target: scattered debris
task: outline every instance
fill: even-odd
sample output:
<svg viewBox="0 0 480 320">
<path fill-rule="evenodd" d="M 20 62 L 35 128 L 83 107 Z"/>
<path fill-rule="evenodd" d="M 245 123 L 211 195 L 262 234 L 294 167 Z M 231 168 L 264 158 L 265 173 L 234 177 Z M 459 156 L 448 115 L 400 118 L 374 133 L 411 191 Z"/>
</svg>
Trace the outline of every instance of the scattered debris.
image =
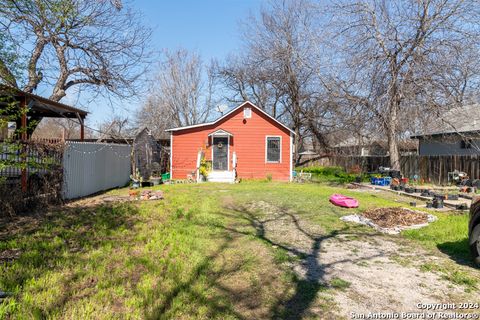
<svg viewBox="0 0 480 320">
<path fill-rule="evenodd" d="M 101 197 L 100 200 L 105 203 L 123 202 L 130 201 L 130 198 L 127 196 L 103 196 L 105 197 Z"/>
<path fill-rule="evenodd" d="M 360 186 L 356 184 L 350 183 L 351 184 L 346 185 L 346 189 L 350 189 L 354 190 L 362 188 Z"/>
<path fill-rule="evenodd" d="M 21 254 L 21 250 L 19 249 L 5 249 L 7 250 L 0 251 L 0 262 L 7 262 L 12 261 L 19 258 Z"/>
<path fill-rule="evenodd" d="M 141 190 L 143 191 L 135 190 L 130 190 L 129 192 L 129 196 L 137 200 L 159 200 L 164 199 L 164 196 L 163 191 L 159 190 L 160 191 L 146 190 Z"/>
<path fill-rule="evenodd" d="M 0 290 L 0 299 L 3 299 L 13 295 L 13 293 L 9 292 L 4 292 Z"/>
<path fill-rule="evenodd" d="M 361 215 L 353 215 L 345 216 L 341 218 L 343 221 L 363 224 L 372 227 L 381 232 L 392 234 L 397 234 L 406 229 L 414 229 L 426 226 L 437 219 L 435 216 L 426 213 L 405 208 L 399 208 L 393 207 L 391 208 L 379 208 L 367 210 Z"/>
</svg>

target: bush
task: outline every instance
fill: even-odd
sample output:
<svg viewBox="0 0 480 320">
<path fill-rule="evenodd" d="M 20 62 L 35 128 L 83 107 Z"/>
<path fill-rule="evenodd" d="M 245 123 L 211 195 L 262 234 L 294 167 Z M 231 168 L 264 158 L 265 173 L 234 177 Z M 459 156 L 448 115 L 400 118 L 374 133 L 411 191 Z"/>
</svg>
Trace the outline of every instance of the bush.
<svg viewBox="0 0 480 320">
<path fill-rule="evenodd" d="M 312 173 L 313 178 L 314 176 L 318 180 L 331 182 L 342 183 L 347 183 L 354 182 L 359 175 L 363 181 L 369 181 L 370 175 L 363 174 L 359 174 L 347 173 L 342 167 L 332 166 L 329 167 L 312 167 L 298 168 L 297 170 L 298 172 L 302 170 L 307 173 Z"/>
<path fill-rule="evenodd" d="M 332 166 L 330 167 L 311 167 L 299 168 L 298 171 L 303 169 L 303 172 L 311 173 L 315 175 L 329 176 L 333 176 L 346 172 L 342 169 L 344 168 Z"/>
</svg>

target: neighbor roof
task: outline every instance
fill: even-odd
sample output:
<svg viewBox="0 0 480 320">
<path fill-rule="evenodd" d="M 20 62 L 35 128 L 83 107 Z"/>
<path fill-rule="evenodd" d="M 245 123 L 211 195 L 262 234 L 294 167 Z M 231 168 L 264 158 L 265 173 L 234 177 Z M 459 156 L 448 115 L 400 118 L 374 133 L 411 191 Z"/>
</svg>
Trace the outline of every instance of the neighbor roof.
<svg viewBox="0 0 480 320">
<path fill-rule="evenodd" d="M 184 130 L 194 128 L 213 125 L 224 119 L 237 110 L 241 108 L 247 104 L 249 104 L 268 117 L 273 120 L 280 125 L 291 132 L 291 133 L 295 134 L 295 132 L 291 129 L 270 115 L 260 108 L 255 105 L 249 101 L 245 101 L 245 102 L 234 108 L 216 120 L 215 121 L 198 124 L 187 126 L 172 128 L 166 130 L 164 130 L 168 132 Z"/>
<path fill-rule="evenodd" d="M 416 138 L 424 136 L 429 136 L 449 134 L 473 132 L 480 132 L 480 104 L 471 104 L 473 105 L 468 105 L 451 109 L 438 118 L 438 120 L 431 124 L 428 129 L 421 133 L 411 136 L 411 138 Z"/>
<path fill-rule="evenodd" d="M 363 147 L 368 147 L 373 145 L 377 145 L 386 150 L 388 149 L 388 143 L 386 139 L 374 138 L 365 138 L 361 139 L 353 137 L 351 137 L 335 145 L 334 144 L 334 148 L 340 148 Z M 397 141 L 399 149 L 404 151 L 409 150 L 416 150 L 418 147 L 418 141 L 408 140 L 402 140 Z"/>
</svg>

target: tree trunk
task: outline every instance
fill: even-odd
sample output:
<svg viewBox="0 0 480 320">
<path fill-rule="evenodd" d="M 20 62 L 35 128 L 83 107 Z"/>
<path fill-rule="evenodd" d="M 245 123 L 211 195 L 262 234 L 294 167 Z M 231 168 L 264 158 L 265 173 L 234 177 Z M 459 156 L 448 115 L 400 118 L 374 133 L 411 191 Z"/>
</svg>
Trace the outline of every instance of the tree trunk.
<svg viewBox="0 0 480 320">
<path fill-rule="evenodd" d="M 295 165 L 298 165 L 300 161 L 300 154 L 299 156 L 301 144 L 300 141 L 300 130 L 298 126 L 296 126 L 294 130 L 295 131 L 294 144 L 294 153 L 295 159 L 294 157 L 295 163 Z"/>
<path fill-rule="evenodd" d="M 393 100 L 390 106 L 390 113 L 387 128 L 387 134 L 388 146 L 390 158 L 390 165 L 392 169 L 396 170 L 400 170 L 400 157 L 398 147 L 397 136 L 398 118 L 397 116 L 399 108 L 399 100 L 395 95 Z"/>
<path fill-rule="evenodd" d="M 398 144 L 396 138 L 395 132 L 394 131 L 389 129 L 388 136 L 388 143 L 390 159 L 390 165 L 392 169 L 396 170 L 400 170 L 400 157 L 398 148 Z"/>
</svg>

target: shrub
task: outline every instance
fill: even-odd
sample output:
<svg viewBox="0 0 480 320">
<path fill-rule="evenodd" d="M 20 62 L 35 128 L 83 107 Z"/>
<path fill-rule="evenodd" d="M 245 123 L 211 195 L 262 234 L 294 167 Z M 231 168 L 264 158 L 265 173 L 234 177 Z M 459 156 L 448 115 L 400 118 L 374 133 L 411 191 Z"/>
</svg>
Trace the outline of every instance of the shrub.
<svg viewBox="0 0 480 320">
<path fill-rule="evenodd" d="M 310 173 L 316 178 L 320 180 L 331 182 L 342 183 L 347 183 L 354 182 L 359 175 L 362 179 L 362 181 L 369 181 L 370 175 L 361 174 L 347 173 L 342 167 L 332 166 L 329 167 L 312 167 L 298 168 L 297 171 L 303 170 L 303 172 Z"/>
<path fill-rule="evenodd" d="M 207 160 L 204 158 L 202 158 L 199 169 L 199 173 L 206 178 L 211 170 L 212 170 L 212 162 Z"/>
</svg>

